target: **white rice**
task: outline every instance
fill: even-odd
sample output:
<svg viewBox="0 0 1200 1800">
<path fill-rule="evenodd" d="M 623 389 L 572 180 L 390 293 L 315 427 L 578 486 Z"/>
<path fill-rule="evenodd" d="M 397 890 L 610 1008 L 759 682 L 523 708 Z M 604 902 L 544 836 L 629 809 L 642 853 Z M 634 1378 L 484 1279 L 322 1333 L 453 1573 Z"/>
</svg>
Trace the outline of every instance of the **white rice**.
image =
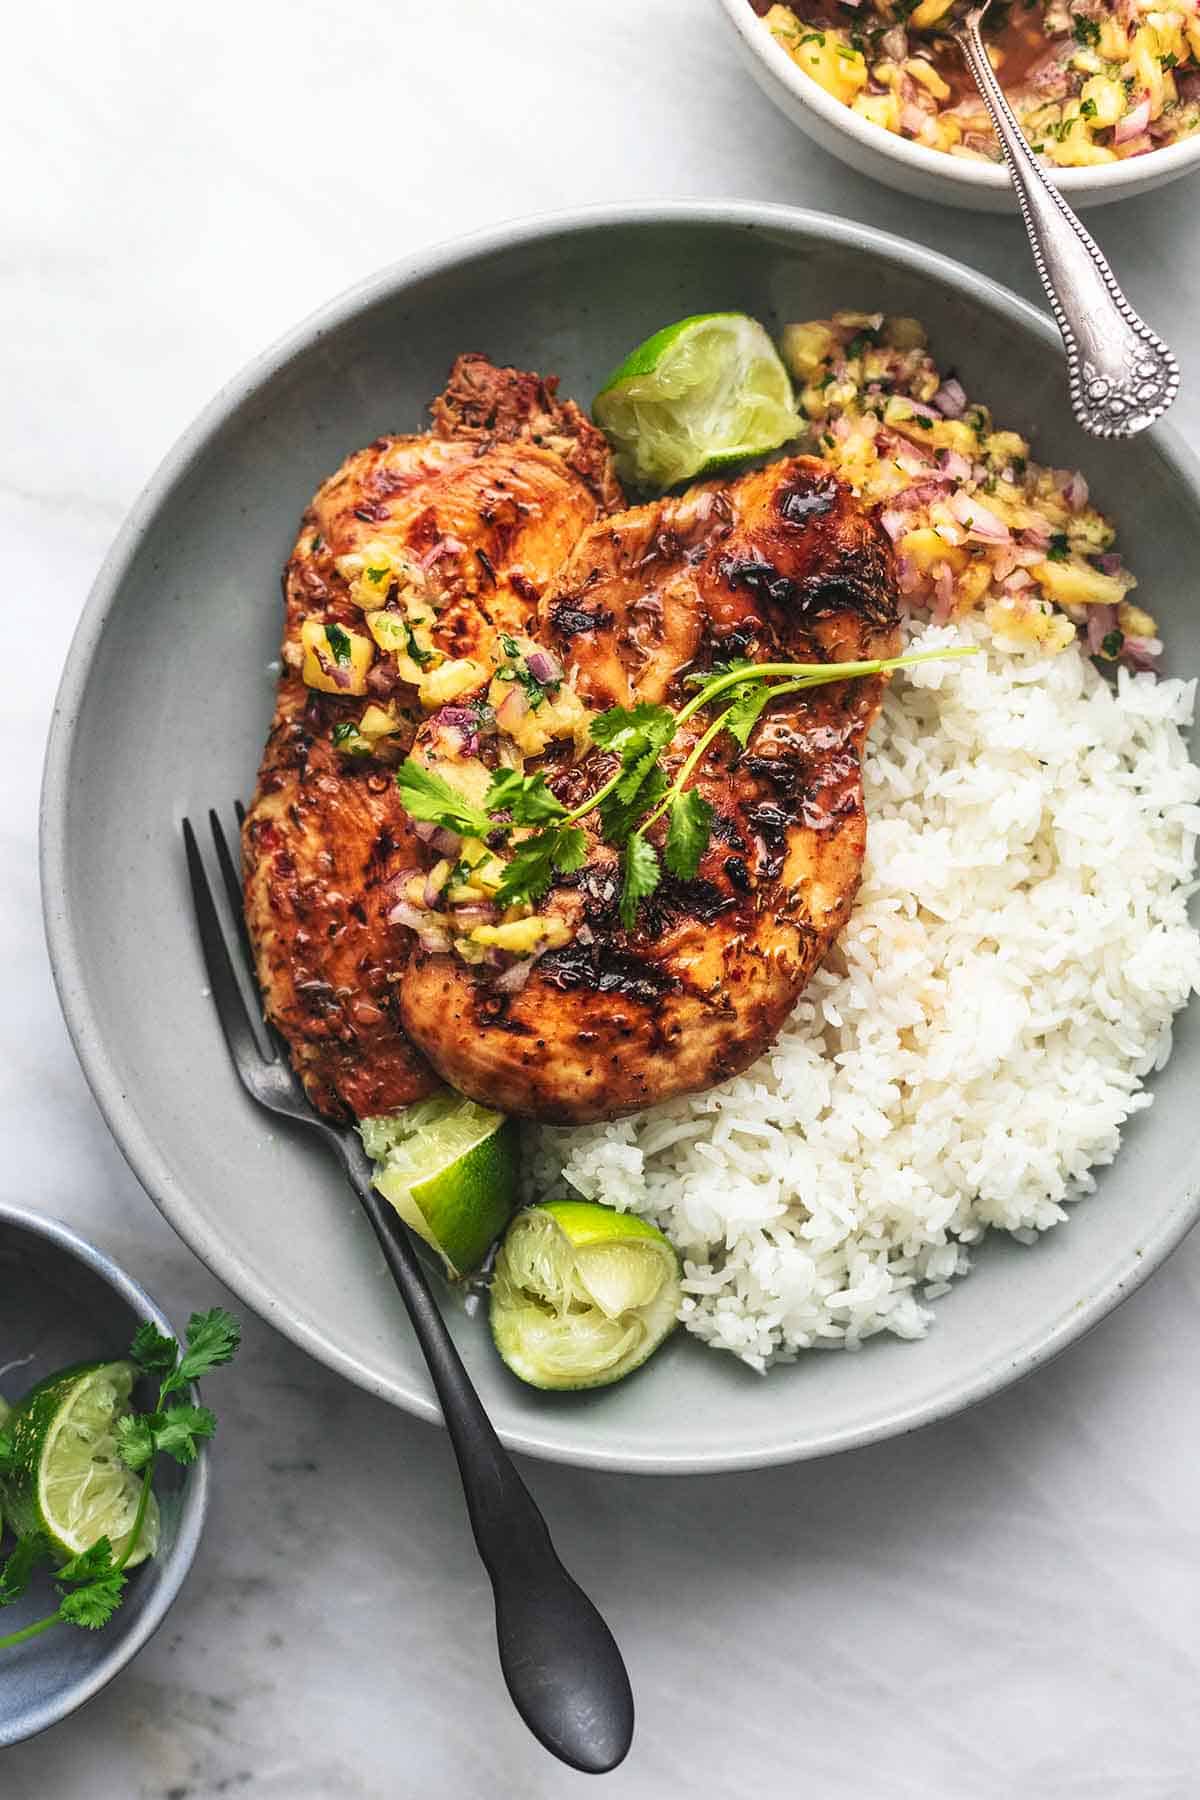
<svg viewBox="0 0 1200 1800">
<path fill-rule="evenodd" d="M 869 852 L 854 916 L 777 1043 L 749 1072 L 723 1086 L 610 1125 L 535 1133 L 531 1181 L 538 1195 L 564 1187 L 658 1221 L 684 1257 L 685 1325 L 699 1337 L 760 1369 L 810 1347 L 853 1347 L 880 1330 L 918 1339 L 933 1318 L 928 1304 L 969 1268 L 968 1247 L 994 1226 L 1027 1241 L 1066 1218 L 1065 1204 L 1093 1190 L 1092 1170 L 1114 1160 L 1123 1122 L 1152 1103 L 1143 1081 L 1170 1055 L 1172 1016 L 1200 986 L 1200 934 L 1187 921 L 1200 819 L 1200 771 L 1189 760 L 1182 731 L 1192 722 L 1196 683 L 1120 671 L 1115 691 L 1076 645 L 1054 657 L 994 639 L 980 619 L 917 629 L 914 648 L 974 640 L 987 654 L 894 677 L 866 764 Z"/>
</svg>

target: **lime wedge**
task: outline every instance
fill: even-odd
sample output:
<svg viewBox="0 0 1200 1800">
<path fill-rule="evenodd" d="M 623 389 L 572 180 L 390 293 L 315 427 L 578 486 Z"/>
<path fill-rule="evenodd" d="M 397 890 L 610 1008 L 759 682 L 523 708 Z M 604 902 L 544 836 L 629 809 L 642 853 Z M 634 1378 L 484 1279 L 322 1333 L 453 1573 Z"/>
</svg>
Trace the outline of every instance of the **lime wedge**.
<svg viewBox="0 0 1200 1800">
<path fill-rule="evenodd" d="M 131 1362 L 84 1363 L 64 1370 L 35 1386 L 15 1407 L 6 1425 L 15 1451 L 15 1467 L 3 1478 L 2 1495 L 5 1518 L 18 1535 L 37 1530 L 44 1532 L 57 1559 L 62 1563 L 90 1548 L 100 1536 L 108 1536 L 115 1558 L 124 1552 L 142 1491 L 142 1479 L 122 1463 L 117 1452 L 116 1424 L 130 1409 L 131 1393 L 139 1372 Z M 131 1568 L 155 1553 L 160 1520 L 156 1501 L 151 1493 L 138 1544 L 126 1565 Z"/>
<path fill-rule="evenodd" d="M 744 458 L 773 450 L 801 433 L 804 425 L 796 410 L 789 377 L 764 327 L 745 314 L 728 312 L 693 316 L 666 327 L 640 345 L 610 377 L 593 402 L 593 416 L 613 445 L 618 474 L 638 486 L 664 488 Z"/>
<path fill-rule="evenodd" d="M 452 1279 L 477 1270 L 516 1208 L 519 1141 L 516 1123 L 453 1093 L 422 1102 L 397 1113 L 367 1118 L 359 1125 L 365 1148 L 376 1163 L 374 1185 L 396 1209 L 406 1224 L 439 1252 Z"/>
<path fill-rule="evenodd" d="M 506 1365 L 522 1380 L 538 1388 L 573 1390 L 615 1383 L 643 1363 L 674 1328 L 681 1298 L 678 1258 L 664 1234 L 643 1219 L 588 1201 L 557 1201 L 526 1209 L 511 1223 L 496 1261 L 491 1286 L 490 1319 L 494 1341 Z"/>
</svg>

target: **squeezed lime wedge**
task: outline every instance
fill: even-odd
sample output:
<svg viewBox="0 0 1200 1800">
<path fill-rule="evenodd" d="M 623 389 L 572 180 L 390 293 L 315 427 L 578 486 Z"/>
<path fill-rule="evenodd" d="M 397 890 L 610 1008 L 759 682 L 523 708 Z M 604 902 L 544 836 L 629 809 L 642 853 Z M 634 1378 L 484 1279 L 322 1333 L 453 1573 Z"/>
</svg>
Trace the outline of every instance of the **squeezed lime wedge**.
<svg viewBox="0 0 1200 1800">
<path fill-rule="evenodd" d="M 476 1271 L 513 1213 L 517 1200 L 519 1138 L 516 1123 L 454 1093 L 420 1102 L 400 1112 L 364 1119 L 359 1126 L 365 1148 L 376 1163 L 374 1184 L 410 1227 L 440 1254 L 452 1279 Z"/>
<path fill-rule="evenodd" d="M 543 1389 L 575 1390 L 615 1383 L 644 1363 L 675 1326 L 681 1296 L 678 1257 L 660 1230 L 643 1219 L 592 1202 L 563 1200 L 525 1209 L 510 1225 L 497 1258 L 491 1284 L 490 1319 L 494 1341 L 506 1365 L 524 1382 Z"/>
<path fill-rule="evenodd" d="M 13 1443 L 15 1462 L 1 1483 L 5 1519 L 19 1536 L 31 1531 L 43 1531 L 58 1562 L 65 1562 L 87 1550 L 102 1536 L 109 1539 L 115 1559 L 123 1555 L 134 1521 L 144 1482 L 119 1459 L 116 1426 L 130 1409 L 137 1368 L 128 1361 L 77 1364 L 36 1385 L 13 1410 L 5 1427 Z M 126 1565 L 131 1568 L 155 1553 L 158 1544 L 159 1516 L 156 1499 L 150 1494 L 138 1542 Z"/>
<path fill-rule="evenodd" d="M 636 348 L 609 378 L 593 402 L 593 415 L 612 443 L 619 475 L 641 487 L 664 488 L 781 446 L 803 430 L 788 375 L 764 326 L 740 312 L 695 315 L 665 327 Z"/>
</svg>

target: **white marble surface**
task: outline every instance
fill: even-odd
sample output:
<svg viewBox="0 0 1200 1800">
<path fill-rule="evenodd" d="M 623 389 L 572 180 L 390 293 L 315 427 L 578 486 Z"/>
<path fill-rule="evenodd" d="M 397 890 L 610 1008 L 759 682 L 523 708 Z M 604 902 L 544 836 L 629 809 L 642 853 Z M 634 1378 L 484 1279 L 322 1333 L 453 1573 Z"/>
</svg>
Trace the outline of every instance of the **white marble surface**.
<svg viewBox="0 0 1200 1800">
<path fill-rule="evenodd" d="M 592 200 L 718 194 L 799 202 L 915 235 L 1035 294 L 1016 225 L 909 203 L 849 173 L 792 133 L 735 64 L 720 19 L 700 0 L 213 1 L 195 8 L 45 0 L 6 21 L 7 92 L 0 128 L 0 500 L 5 656 L 0 823 L 2 1191 L 59 1212 L 119 1256 L 178 1314 L 222 1297 L 214 1281 L 162 1222 L 123 1165 L 87 1094 L 57 1012 L 41 938 L 35 860 L 36 795 L 44 730 L 63 654 L 89 581 L 123 513 L 174 437 L 225 376 L 297 317 L 406 248 L 508 217 Z M 565 1559 L 603 1605 L 626 1650 L 641 1706 L 636 1748 L 605 1790 L 626 1800 L 846 1792 L 865 1800 L 1183 1800 L 1200 1792 L 1200 1415 L 1200 1238 L 1108 1323 L 1035 1380 L 965 1417 L 894 1444 L 819 1465 L 704 1481 L 642 1481 L 529 1465 Z M 557 1800 L 585 1786 L 538 1751 L 510 1711 L 496 1670 L 485 1581 L 470 1549 L 444 1437 L 355 1392 L 253 1321 L 245 1359 L 222 1385 L 216 1505 L 194 1575 L 161 1635 L 101 1699 L 48 1736 L 7 1752 L 0 1770 L 4 1800 L 206 1800 L 210 1795 Z M 1136 303 L 1173 338 L 1189 382 L 1176 416 L 1196 433 L 1200 324 L 1193 302 L 1200 262 L 1182 185 L 1095 218 Z"/>
</svg>

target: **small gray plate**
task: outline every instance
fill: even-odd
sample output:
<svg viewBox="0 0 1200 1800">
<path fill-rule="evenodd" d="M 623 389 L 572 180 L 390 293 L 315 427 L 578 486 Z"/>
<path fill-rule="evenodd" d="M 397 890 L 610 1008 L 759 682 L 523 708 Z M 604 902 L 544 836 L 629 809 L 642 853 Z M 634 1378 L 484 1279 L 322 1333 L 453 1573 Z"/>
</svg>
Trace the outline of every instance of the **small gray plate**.
<svg viewBox="0 0 1200 1800">
<path fill-rule="evenodd" d="M 901 240 L 830 218 L 766 205 L 684 203 L 603 210 L 501 229 L 409 259 L 324 309 L 229 384 L 180 442 L 135 508 L 96 584 L 69 657 L 51 735 L 43 800 L 43 888 L 49 944 L 67 1022 L 96 1097 L 137 1175 L 178 1231 L 228 1285 L 289 1336 L 358 1383 L 425 1417 L 437 1416 L 429 1381 L 364 1219 L 321 1148 L 258 1113 L 236 1084 L 205 988 L 180 857 L 179 818 L 249 795 L 271 707 L 280 622 L 279 573 L 307 499 L 347 452 L 388 431 L 417 431 L 455 353 L 468 349 L 563 376 L 563 390 L 586 403 L 607 371 L 657 326 L 694 311 L 740 307 L 771 325 L 846 308 L 912 313 L 926 321 L 938 357 L 1048 462 L 1084 467 L 1100 503 L 1115 511 L 1146 602 L 1163 618 L 1174 671 L 1200 667 L 1198 465 L 1170 430 L 1162 427 L 1126 446 L 1084 440 L 1069 416 L 1058 337 L 1043 315 L 968 269 Z M 513 1381 L 493 1353 L 485 1326 L 450 1305 L 457 1340 L 499 1429 L 511 1447 L 562 1460 L 645 1472 L 719 1470 L 819 1455 L 909 1429 L 974 1402 L 1044 1361 L 1112 1309 L 1174 1246 L 1196 1218 L 1200 1148 L 1193 1124 L 1199 1046 L 1194 1018 L 1180 1020 L 1176 1053 L 1098 1193 L 1033 1250 L 999 1240 L 979 1255 L 976 1273 L 939 1304 L 937 1326 L 922 1344 L 875 1340 L 858 1355 L 810 1356 L 766 1379 L 679 1336 L 633 1380 L 586 1396 L 541 1395 Z"/>
<path fill-rule="evenodd" d="M 0 1367 L 0 1390 L 11 1402 L 46 1377 L 71 1363 L 124 1356 L 139 1325 L 148 1320 L 169 1335 L 172 1328 L 150 1297 L 102 1253 L 62 1223 L 0 1203 Z M 23 1645 L 0 1652 L 0 1746 L 16 1743 L 55 1724 L 97 1693 L 133 1658 L 161 1623 L 188 1573 L 199 1541 L 207 1506 L 208 1462 L 204 1454 L 185 1471 L 170 1462 L 155 1477 L 162 1524 L 159 1553 L 131 1574 L 124 1602 L 110 1624 L 97 1632 L 61 1625 Z M 19 1629 L 53 1611 L 58 1599 L 48 1573 L 41 1572 L 23 1599 L 0 1612 L 0 1636 Z"/>
</svg>

